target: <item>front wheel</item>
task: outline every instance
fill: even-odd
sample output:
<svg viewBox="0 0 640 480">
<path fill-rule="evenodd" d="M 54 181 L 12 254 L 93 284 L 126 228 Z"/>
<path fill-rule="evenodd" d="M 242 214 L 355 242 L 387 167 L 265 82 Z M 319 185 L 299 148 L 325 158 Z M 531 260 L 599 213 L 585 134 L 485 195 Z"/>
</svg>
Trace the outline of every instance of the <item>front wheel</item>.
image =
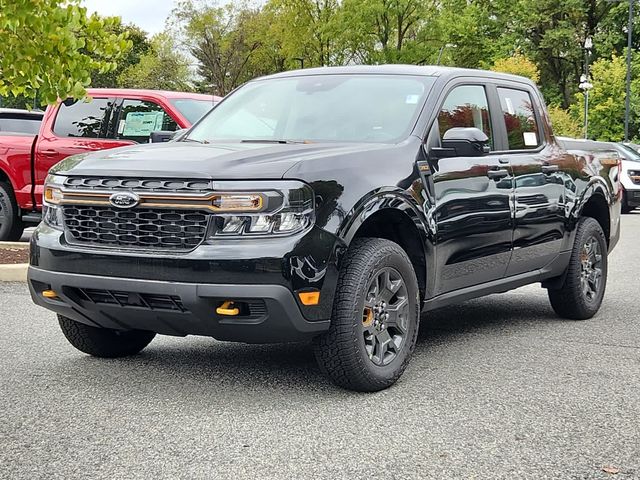
<svg viewBox="0 0 640 480">
<path fill-rule="evenodd" d="M 135 355 L 144 349 L 155 337 L 155 333 L 147 331 L 137 330 L 121 331 L 94 327 L 80 323 L 60 315 L 58 317 L 60 327 L 70 344 L 79 350 L 92 356 L 107 358 L 115 358 Z"/>
<path fill-rule="evenodd" d="M 409 258 L 400 246 L 388 240 L 364 238 L 355 240 L 349 249 L 340 272 L 329 330 L 314 340 L 315 354 L 321 369 L 337 385 L 350 390 L 369 392 L 382 390 L 394 384 L 402 374 L 407 366 L 416 343 L 419 319 L 419 296 L 416 276 Z"/>
<path fill-rule="evenodd" d="M 606 288 L 608 261 L 607 255 L 608 247 L 604 233 L 598 222 L 594 218 L 584 217 L 578 222 L 575 241 L 569 264 L 565 273 L 566 277 L 564 283 L 559 289 L 548 289 L 548 295 L 553 309 L 560 317 L 577 320 L 584 320 L 593 317 L 600 308 Z"/>
</svg>

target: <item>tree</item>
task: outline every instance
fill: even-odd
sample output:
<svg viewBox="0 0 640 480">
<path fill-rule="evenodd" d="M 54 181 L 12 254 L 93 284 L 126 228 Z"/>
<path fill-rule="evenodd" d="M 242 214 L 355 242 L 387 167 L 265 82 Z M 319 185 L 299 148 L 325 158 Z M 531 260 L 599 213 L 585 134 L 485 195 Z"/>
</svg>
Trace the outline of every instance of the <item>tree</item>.
<svg viewBox="0 0 640 480">
<path fill-rule="evenodd" d="M 290 59 L 301 59 L 306 66 L 321 66 L 342 65 L 348 63 L 351 59 L 345 56 L 346 50 L 343 37 L 344 30 L 348 27 L 340 22 L 339 11 L 341 3 L 337 0 L 269 0 L 266 7 L 272 12 L 279 23 L 285 27 L 282 31 L 281 43 L 283 57 Z"/>
<path fill-rule="evenodd" d="M 260 9 L 249 8 L 241 4 L 227 4 L 222 7 L 213 7 L 203 3 L 196 3 L 191 0 L 183 0 L 173 12 L 173 24 L 182 42 L 199 63 L 198 73 L 217 94 L 225 95 L 244 82 L 252 78 L 251 61 L 262 44 L 254 35 L 251 28 L 256 16 L 260 14 Z"/>
<path fill-rule="evenodd" d="M 575 138 L 582 137 L 583 133 L 583 128 L 580 122 L 573 117 L 570 112 L 556 105 L 553 105 L 548 107 L 548 112 L 551 122 L 553 131 L 555 135 Z"/>
<path fill-rule="evenodd" d="M 189 60 L 175 50 L 173 38 L 165 32 L 156 35 L 151 39 L 149 51 L 141 56 L 138 63 L 129 66 L 118 77 L 118 85 L 125 88 L 136 88 L 166 90 L 189 91 L 193 89 L 192 76 L 189 67 Z"/>
<path fill-rule="evenodd" d="M 32 98 L 37 94 L 43 104 L 55 102 L 59 98 L 74 97 L 79 98 L 86 95 L 85 87 L 91 84 L 91 72 L 96 71 L 104 73 L 114 70 L 117 66 L 117 62 L 131 46 L 125 34 L 117 35 L 108 31 L 117 23 L 114 18 L 101 18 L 95 14 L 88 16 L 85 8 L 78 6 L 77 0 L 0 0 L 0 96 L 13 95 L 24 95 Z"/>
<path fill-rule="evenodd" d="M 425 62 L 419 57 L 425 57 L 424 52 L 425 43 L 418 40 L 420 32 L 426 27 L 431 27 L 431 19 L 435 16 L 437 3 L 435 0 L 344 0 L 342 5 L 341 20 L 347 38 L 356 57 L 365 63 L 416 63 Z"/>
<path fill-rule="evenodd" d="M 600 141 L 621 141 L 624 137 L 624 129 L 626 68 L 625 57 L 614 55 L 609 59 L 601 59 L 595 62 L 591 68 L 593 86 L 589 94 L 589 137 Z M 634 79 L 631 86 L 632 101 L 631 136 L 638 136 L 638 117 L 640 105 L 638 101 L 640 94 L 640 79 L 638 75 L 640 71 L 640 57 L 635 54 L 633 65 Z M 571 113 L 578 118 L 584 118 L 584 94 L 579 92 L 576 96 L 576 101 L 571 108 Z"/>
<path fill-rule="evenodd" d="M 540 73 L 536 65 L 519 51 L 517 51 L 513 56 L 496 60 L 491 70 L 498 72 L 509 73 L 522 76 L 530 79 L 536 84 L 540 78 Z"/>
<path fill-rule="evenodd" d="M 139 63 L 144 56 L 152 51 L 152 45 L 150 41 L 147 37 L 147 33 L 135 25 L 131 24 L 127 25 L 123 25 L 119 18 L 118 18 L 109 31 L 113 34 L 118 35 L 124 34 L 131 43 L 132 47 L 126 51 L 118 62 L 116 68 L 107 72 L 101 73 L 99 70 L 91 72 L 91 86 L 99 88 L 110 88 L 120 86 L 118 79 L 124 71 Z"/>
</svg>

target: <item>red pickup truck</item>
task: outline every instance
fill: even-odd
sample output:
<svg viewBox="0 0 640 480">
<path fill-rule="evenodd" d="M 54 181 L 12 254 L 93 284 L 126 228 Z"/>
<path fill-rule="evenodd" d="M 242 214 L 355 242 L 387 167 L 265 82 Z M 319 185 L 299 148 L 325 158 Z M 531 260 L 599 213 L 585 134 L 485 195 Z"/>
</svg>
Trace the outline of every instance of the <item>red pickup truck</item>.
<svg viewBox="0 0 640 480">
<path fill-rule="evenodd" d="M 26 225 L 40 222 L 43 184 L 48 171 L 52 166 L 70 155 L 91 151 L 149 142 L 152 136 L 160 138 L 159 132 L 170 132 L 189 127 L 215 105 L 221 98 L 215 96 L 189 93 L 140 90 L 110 89 L 89 89 L 88 93 L 92 100 L 88 102 L 69 99 L 47 108 L 38 135 L 15 132 L 0 132 L 0 241 L 20 239 Z"/>
</svg>

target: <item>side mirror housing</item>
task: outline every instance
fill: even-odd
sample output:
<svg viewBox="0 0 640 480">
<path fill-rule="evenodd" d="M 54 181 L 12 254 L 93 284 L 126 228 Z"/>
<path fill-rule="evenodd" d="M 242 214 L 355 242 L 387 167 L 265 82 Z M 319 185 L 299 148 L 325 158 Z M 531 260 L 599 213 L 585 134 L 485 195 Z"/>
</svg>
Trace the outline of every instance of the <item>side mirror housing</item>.
<svg viewBox="0 0 640 480">
<path fill-rule="evenodd" d="M 173 137 L 176 132 L 172 131 L 154 131 L 156 132 L 151 132 L 150 136 L 149 143 L 162 143 L 170 141 Z"/>
<path fill-rule="evenodd" d="M 487 155 L 490 151 L 489 140 L 486 134 L 479 129 L 474 127 L 455 127 L 446 131 L 442 140 L 442 147 L 435 147 L 430 149 L 430 155 L 437 159 L 449 157 L 473 157 Z"/>
</svg>

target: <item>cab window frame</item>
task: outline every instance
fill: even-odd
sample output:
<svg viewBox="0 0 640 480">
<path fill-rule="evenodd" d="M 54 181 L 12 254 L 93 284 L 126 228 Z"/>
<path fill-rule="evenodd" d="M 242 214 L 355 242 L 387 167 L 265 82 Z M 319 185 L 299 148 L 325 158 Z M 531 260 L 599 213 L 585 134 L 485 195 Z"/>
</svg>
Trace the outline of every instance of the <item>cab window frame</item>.
<svg viewBox="0 0 640 480">
<path fill-rule="evenodd" d="M 441 146 L 441 140 L 442 136 L 439 125 L 439 117 L 445 102 L 453 90 L 461 86 L 479 86 L 484 89 L 486 97 L 493 143 L 490 152 L 484 156 L 492 156 L 502 152 L 504 141 L 503 136 L 503 132 L 499 127 L 499 119 L 502 114 L 493 79 L 477 76 L 479 77 L 459 77 L 449 80 L 443 87 L 440 94 L 434 104 L 434 108 L 429 120 L 423 142 L 428 148 Z M 437 84 L 433 87 L 437 88 Z"/>
<path fill-rule="evenodd" d="M 125 97 L 118 97 L 113 109 L 112 119 L 109 123 L 108 139 L 120 142 L 131 142 L 137 144 L 144 144 L 148 142 L 142 141 L 142 142 L 128 138 L 119 138 L 118 130 L 120 121 L 121 121 L 125 102 L 129 101 L 138 102 L 144 102 L 152 104 L 158 107 L 169 119 L 175 123 L 176 127 L 175 132 L 181 129 L 180 121 L 176 118 L 172 111 L 160 102 L 158 100 L 150 98 L 143 98 L 132 96 L 127 96 Z"/>
<path fill-rule="evenodd" d="M 58 138 L 94 140 L 108 140 L 109 132 L 113 118 L 115 109 L 117 108 L 118 99 L 112 96 L 93 96 L 90 102 L 84 102 L 87 103 L 91 103 L 96 100 L 105 100 L 107 103 L 106 108 L 99 131 L 98 136 L 94 137 L 84 136 L 73 136 L 66 134 L 61 134 L 57 129 L 58 122 L 62 111 L 63 111 L 62 105 L 69 101 L 74 101 L 74 104 L 85 101 L 81 99 L 75 100 L 71 97 L 62 101 L 57 105 L 55 115 L 51 124 L 50 130 L 53 135 Z M 44 122 L 44 116 L 42 121 Z"/>
<path fill-rule="evenodd" d="M 498 81 L 491 85 L 498 108 L 496 122 L 500 131 L 501 149 L 496 152 L 504 155 L 509 154 L 532 154 L 539 153 L 549 146 L 547 134 L 546 123 L 541 113 L 542 109 L 541 98 L 535 89 L 526 84 L 516 82 Z M 499 97 L 498 88 L 517 90 L 528 94 L 532 101 L 533 112 L 536 123 L 537 133 L 540 144 L 536 148 L 518 149 L 509 149 L 507 128 Z"/>
</svg>

